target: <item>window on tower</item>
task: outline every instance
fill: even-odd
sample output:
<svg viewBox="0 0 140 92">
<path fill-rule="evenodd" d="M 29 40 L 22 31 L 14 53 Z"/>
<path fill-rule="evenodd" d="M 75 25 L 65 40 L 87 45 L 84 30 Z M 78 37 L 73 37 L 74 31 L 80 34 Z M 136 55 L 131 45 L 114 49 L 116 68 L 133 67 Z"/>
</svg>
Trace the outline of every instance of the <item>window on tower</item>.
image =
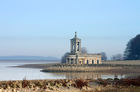
<svg viewBox="0 0 140 92">
<path fill-rule="evenodd" d="M 73 46 L 73 51 L 74 49 L 74 44 Z"/>
<path fill-rule="evenodd" d="M 79 41 L 77 44 L 77 51 L 79 51 Z"/>
</svg>

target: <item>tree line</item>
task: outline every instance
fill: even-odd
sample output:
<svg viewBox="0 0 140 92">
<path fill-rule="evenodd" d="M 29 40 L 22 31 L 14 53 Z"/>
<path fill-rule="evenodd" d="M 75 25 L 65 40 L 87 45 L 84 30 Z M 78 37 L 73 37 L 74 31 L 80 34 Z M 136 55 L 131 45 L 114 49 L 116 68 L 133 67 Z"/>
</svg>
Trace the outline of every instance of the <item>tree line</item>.
<svg viewBox="0 0 140 92">
<path fill-rule="evenodd" d="M 137 35 L 133 38 L 129 40 L 124 51 L 123 55 L 121 54 L 117 54 L 112 56 L 111 59 L 112 60 L 140 60 L 140 34 Z M 103 58 L 106 57 L 105 53 L 106 52 L 102 53 L 102 60 L 107 60 Z"/>
<path fill-rule="evenodd" d="M 116 54 L 111 56 L 110 59 L 111 60 L 140 60 L 140 34 L 137 35 L 137 36 L 129 40 L 127 44 L 123 54 Z M 101 52 L 100 54 L 102 55 L 102 59 L 103 61 L 107 61 L 108 59 L 108 58 L 105 52 Z M 65 53 L 62 57 L 62 60 L 60 60 L 64 63 L 66 59 L 66 57 L 68 53 L 69 52 Z M 87 48 L 83 47 L 81 52 L 84 54 L 88 53 Z"/>
</svg>

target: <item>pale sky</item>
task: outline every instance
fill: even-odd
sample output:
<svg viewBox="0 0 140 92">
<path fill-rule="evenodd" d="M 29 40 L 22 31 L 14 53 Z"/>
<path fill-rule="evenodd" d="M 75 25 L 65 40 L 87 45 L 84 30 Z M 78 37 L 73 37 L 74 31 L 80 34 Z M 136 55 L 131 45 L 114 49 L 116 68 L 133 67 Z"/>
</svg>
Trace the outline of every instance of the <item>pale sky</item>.
<svg viewBox="0 0 140 92">
<path fill-rule="evenodd" d="M 74 32 L 77 31 L 78 37 L 82 39 L 82 47 L 87 47 L 89 53 L 95 53 L 106 52 L 109 57 L 115 54 L 122 53 L 124 50 L 128 41 L 135 36 L 140 33 L 140 0 L 0 0 L 0 56 L 13 56 L 17 55 L 38 56 L 54 56 L 59 58 L 66 52 L 70 51 L 70 39 L 74 37 Z"/>
</svg>

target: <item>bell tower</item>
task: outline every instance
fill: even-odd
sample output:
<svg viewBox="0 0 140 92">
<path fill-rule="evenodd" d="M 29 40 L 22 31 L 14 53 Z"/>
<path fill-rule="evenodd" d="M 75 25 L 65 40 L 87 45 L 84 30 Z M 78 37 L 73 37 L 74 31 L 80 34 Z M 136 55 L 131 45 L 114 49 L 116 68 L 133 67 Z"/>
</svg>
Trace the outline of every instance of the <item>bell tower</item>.
<svg viewBox="0 0 140 92">
<path fill-rule="evenodd" d="M 81 39 L 77 38 L 77 32 L 75 32 L 75 35 L 73 39 L 71 39 L 71 53 L 73 54 L 77 54 L 81 53 Z"/>
</svg>

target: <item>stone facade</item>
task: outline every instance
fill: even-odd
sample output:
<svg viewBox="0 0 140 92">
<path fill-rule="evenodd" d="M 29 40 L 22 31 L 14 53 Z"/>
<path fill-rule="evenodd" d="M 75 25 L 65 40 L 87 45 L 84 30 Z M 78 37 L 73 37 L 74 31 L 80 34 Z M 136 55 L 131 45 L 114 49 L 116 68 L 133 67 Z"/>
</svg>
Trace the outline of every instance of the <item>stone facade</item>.
<svg viewBox="0 0 140 92">
<path fill-rule="evenodd" d="M 101 64 L 102 63 L 101 59 L 101 55 L 99 54 L 85 54 L 81 53 L 81 38 L 80 40 L 77 36 L 77 34 L 75 31 L 75 36 L 72 40 L 71 38 L 71 45 L 70 52 L 66 57 L 66 63 L 69 64 Z"/>
</svg>

